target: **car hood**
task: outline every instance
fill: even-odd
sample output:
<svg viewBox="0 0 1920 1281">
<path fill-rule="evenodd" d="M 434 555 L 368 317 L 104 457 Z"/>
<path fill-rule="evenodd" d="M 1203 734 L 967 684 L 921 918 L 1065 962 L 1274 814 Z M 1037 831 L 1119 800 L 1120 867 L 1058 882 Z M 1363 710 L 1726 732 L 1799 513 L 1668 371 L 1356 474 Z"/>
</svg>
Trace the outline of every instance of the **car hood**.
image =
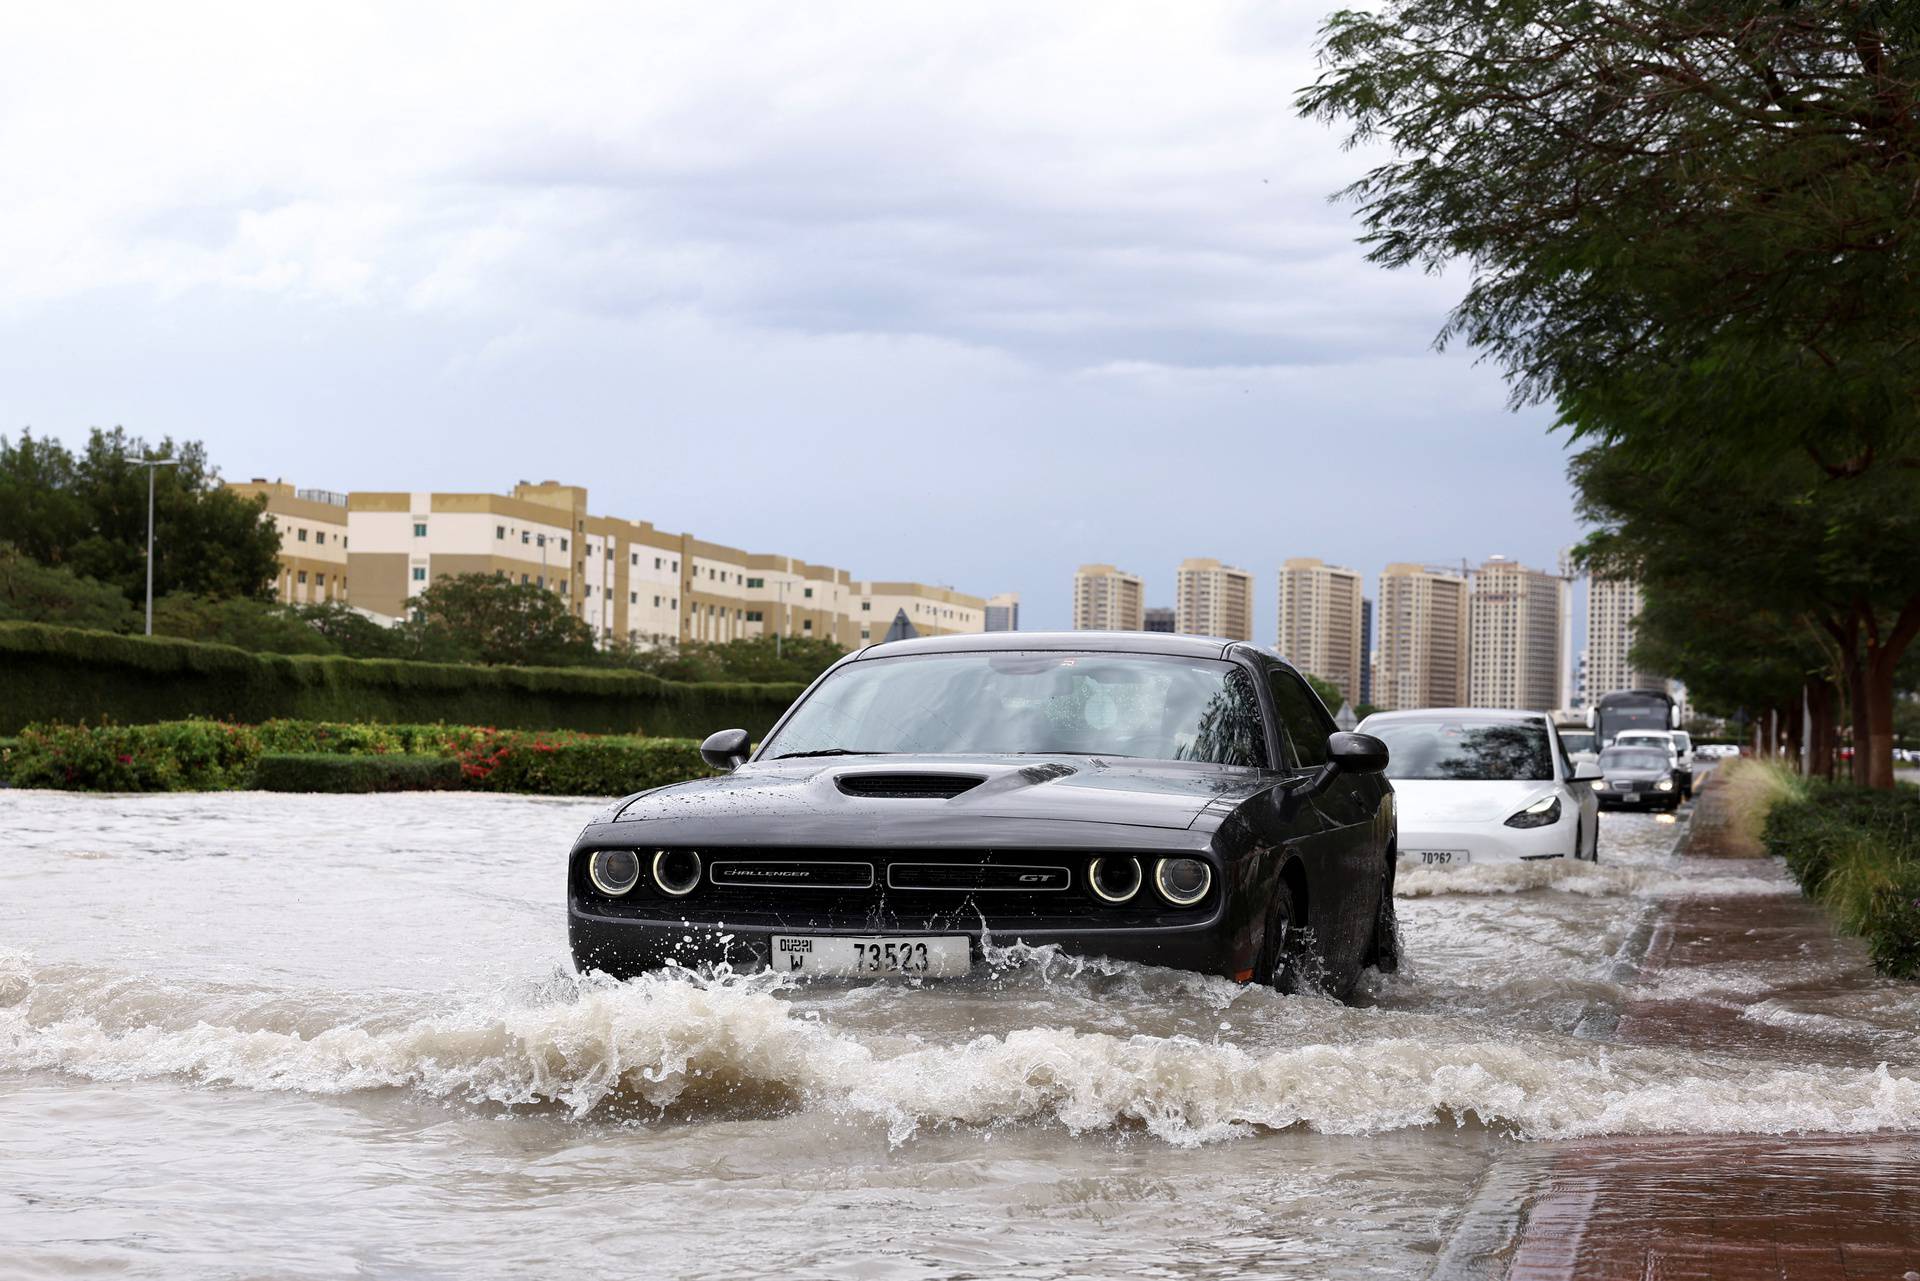
<svg viewBox="0 0 1920 1281">
<path fill-rule="evenodd" d="M 1417 828 L 1422 822 L 1501 822 L 1543 796 L 1554 793 L 1557 785 L 1549 780 L 1514 781 L 1410 780 L 1394 779 L 1392 783 L 1402 827 Z"/>
<path fill-rule="evenodd" d="M 1666 768 L 1653 769 L 1641 768 L 1611 768 L 1603 770 L 1605 779 L 1609 781 L 1623 781 L 1651 783 L 1669 775 L 1671 771 Z"/>
<path fill-rule="evenodd" d="M 945 755 L 797 759 L 752 763 L 729 775 L 677 783 L 635 797 L 619 810 L 617 821 L 857 818 L 883 823 L 891 819 L 915 827 L 958 820 L 1003 818 L 1088 822 L 1186 830 L 1207 815 L 1216 823 L 1240 803 L 1279 782 L 1281 777 L 1266 771 L 1211 765 L 1074 756 L 1020 757 Z M 859 788 L 864 777 L 901 775 L 976 778 L 981 782 L 949 798 L 852 795 L 842 785 Z"/>
</svg>

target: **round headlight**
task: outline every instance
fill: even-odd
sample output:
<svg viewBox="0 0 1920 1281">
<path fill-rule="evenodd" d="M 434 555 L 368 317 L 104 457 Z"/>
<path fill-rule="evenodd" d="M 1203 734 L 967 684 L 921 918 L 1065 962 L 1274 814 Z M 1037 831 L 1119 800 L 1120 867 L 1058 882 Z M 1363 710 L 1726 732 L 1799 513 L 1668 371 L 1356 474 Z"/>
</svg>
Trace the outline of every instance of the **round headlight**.
<svg viewBox="0 0 1920 1281">
<path fill-rule="evenodd" d="M 1605 790 L 1606 784 L 1605 779 L 1593 779 L 1591 782 L 1592 789 L 1597 792 Z"/>
<path fill-rule="evenodd" d="M 1155 868 L 1155 885 L 1160 895 L 1173 905 L 1185 907 L 1201 902 L 1210 889 L 1213 876 L 1210 865 L 1203 860 L 1190 858 L 1166 858 L 1158 861 Z"/>
<path fill-rule="evenodd" d="M 595 851 L 591 856 L 588 867 L 590 880 L 599 891 L 610 896 L 624 895 L 634 887 L 640 875 L 639 860 L 633 851 L 621 849 Z"/>
<path fill-rule="evenodd" d="M 690 850 L 661 850 L 654 853 L 651 870 L 654 882 L 661 891 L 671 896 L 680 897 L 691 893 L 699 884 L 702 863 L 698 852 Z"/>
<path fill-rule="evenodd" d="M 1675 784 L 1671 777 L 1667 777 L 1659 780 L 1656 784 L 1657 789 L 1663 791 L 1670 791 L 1674 789 Z"/>
<path fill-rule="evenodd" d="M 1129 856 L 1108 856 L 1092 859 L 1088 868 L 1088 881 L 1095 895 L 1107 903 L 1122 903 L 1131 899 L 1140 889 L 1144 877 L 1139 859 Z"/>
</svg>

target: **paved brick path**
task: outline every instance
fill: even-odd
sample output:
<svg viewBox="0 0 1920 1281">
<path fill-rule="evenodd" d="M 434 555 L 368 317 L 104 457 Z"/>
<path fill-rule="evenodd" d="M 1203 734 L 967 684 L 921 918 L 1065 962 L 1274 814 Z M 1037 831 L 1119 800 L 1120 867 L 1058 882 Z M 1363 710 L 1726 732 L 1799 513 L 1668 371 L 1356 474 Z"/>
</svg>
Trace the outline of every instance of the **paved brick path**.
<svg viewBox="0 0 1920 1281">
<path fill-rule="evenodd" d="M 1471 1245 L 1451 1252 L 1440 1271 L 1499 1276 L 1502 1254 L 1508 1281 L 1731 1279 L 1920 1281 L 1920 1136 L 1622 1138 L 1561 1145 L 1536 1166 L 1523 1157 L 1497 1183 L 1491 1217 L 1519 1224 L 1508 1249 L 1486 1256 Z M 1829 975 L 1857 959 L 1858 945 L 1835 937 L 1821 912 L 1796 894 L 1681 899 L 1655 927 L 1639 976 L 1648 995 L 1627 1004 L 1614 1035 L 1618 1040 L 1791 1060 L 1874 1064 L 1877 1046 L 1844 1044 L 1793 1025 L 1779 1027 L 1741 1017 L 1741 1004 L 1694 995 L 1702 985 L 1661 981 L 1698 966 L 1734 967 L 1778 981 L 1765 995 L 1790 993 L 1799 974 Z M 1711 785 L 1697 801 L 1688 854 L 1738 860 L 1749 853 L 1726 839 L 1726 815 Z M 1726 873 L 1784 877 L 1771 862 L 1727 862 Z M 1460 1230 L 1463 1237 L 1486 1232 L 1470 1211 Z"/>
</svg>

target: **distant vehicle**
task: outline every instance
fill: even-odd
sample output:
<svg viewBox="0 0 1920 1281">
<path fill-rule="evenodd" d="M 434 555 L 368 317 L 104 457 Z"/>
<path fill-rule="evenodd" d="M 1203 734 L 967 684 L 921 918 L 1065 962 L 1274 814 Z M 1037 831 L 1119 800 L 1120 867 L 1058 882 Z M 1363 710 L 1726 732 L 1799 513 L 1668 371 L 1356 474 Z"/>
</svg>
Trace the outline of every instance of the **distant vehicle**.
<svg viewBox="0 0 1920 1281">
<path fill-rule="evenodd" d="M 1601 696 L 1589 709 L 1589 724 L 1595 730 L 1597 747 L 1603 749 L 1611 745 L 1618 734 L 1625 730 L 1645 730 L 1670 731 L 1679 726 L 1678 706 L 1675 700 L 1663 691 L 1647 690 L 1614 691 Z"/>
<path fill-rule="evenodd" d="M 1566 754 L 1576 763 L 1593 761 L 1597 755 L 1596 736 L 1594 731 L 1584 726 L 1574 726 L 1556 722 L 1555 731 Z"/>
<path fill-rule="evenodd" d="M 1652 746 L 1668 752 L 1671 762 L 1670 771 L 1679 785 L 1683 799 L 1692 798 L 1694 777 L 1691 754 L 1682 749 L 1681 734 L 1673 731 L 1625 730 L 1616 736 L 1613 747 Z"/>
<path fill-rule="evenodd" d="M 1673 775 L 1671 753 L 1657 744 L 1642 746 L 1614 746 L 1601 751 L 1598 763 L 1602 777 L 1592 781 L 1591 786 L 1601 809 L 1628 808 L 1662 809 L 1671 812 L 1679 807 L 1682 797 L 1679 784 Z"/>
<path fill-rule="evenodd" d="M 1387 773 L 1397 796 L 1401 864 L 1438 867 L 1562 858 L 1598 860 L 1598 804 L 1591 782 L 1600 776 L 1594 765 L 1573 765 L 1548 718 L 1540 713 L 1484 709 L 1425 709 L 1374 714 L 1361 723 L 1361 731 L 1381 739 L 1390 752 Z"/>
<path fill-rule="evenodd" d="M 623 977 L 673 964 L 730 963 L 807 978 L 962 977 L 982 962 L 987 944 L 1027 943 L 1291 988 L 1303 972 L 1321 971 L 1329 994 L 1349 992 L 1365 965 L 1391 971 L 1398 961 L 1394 900 L 1395 796 L 1382 776 L 1388 752 L 1376 739 L 1341 731 L 1295 668 L 1248 644 L 1168 634 L 999 632 L 874 644 L 840 660 L 818 678 L 753 750 L 746 730 L 721 730 L 702 743 L 702 757 L 721 774 L 636 793 L 609 806 L 580 832 L 565 865 L 569 931 L 575 966 Z"/>
</svg>

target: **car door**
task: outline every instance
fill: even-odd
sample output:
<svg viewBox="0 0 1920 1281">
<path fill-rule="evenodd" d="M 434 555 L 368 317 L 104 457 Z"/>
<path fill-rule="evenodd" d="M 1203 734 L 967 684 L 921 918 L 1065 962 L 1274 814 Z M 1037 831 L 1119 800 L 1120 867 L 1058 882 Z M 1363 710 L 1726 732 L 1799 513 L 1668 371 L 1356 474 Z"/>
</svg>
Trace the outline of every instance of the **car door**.
<svg viewBox="0 0 1920 1281">
<path fill-rule="evenodd" d="M 1327 790 L 1307 803 L 1317 818 L 1318 834 L 1301 843 L 1308 876 L 1309 918 L 1330 965 L 1342 976 L 1356 972 L 1371 938 L 1384 881 L 1386 853 L 1378 817 L 1387 786 L 1380 778 L 1340 774 Z M 1327 742 L 1337 727 L 1312 689 L 1289 668 L 1273 664 L 1268 670 L 1268 686 L 1291 761 L 1300 768 L 1317 770 L 1328 762 Z"/>
<path fill-rule="evenodd" d="M 1589 783 L 1575 779 L 1576 768 L 1557 729 L 1549 725 L 1557 769 L 1564 789 L 1577 811 L 1578 819 L 1572 856 L 1577 859 L 1588 857 L 1589 853 L 1597 851 L 1598 825 L 1598 796 Z"/>
</svg>

